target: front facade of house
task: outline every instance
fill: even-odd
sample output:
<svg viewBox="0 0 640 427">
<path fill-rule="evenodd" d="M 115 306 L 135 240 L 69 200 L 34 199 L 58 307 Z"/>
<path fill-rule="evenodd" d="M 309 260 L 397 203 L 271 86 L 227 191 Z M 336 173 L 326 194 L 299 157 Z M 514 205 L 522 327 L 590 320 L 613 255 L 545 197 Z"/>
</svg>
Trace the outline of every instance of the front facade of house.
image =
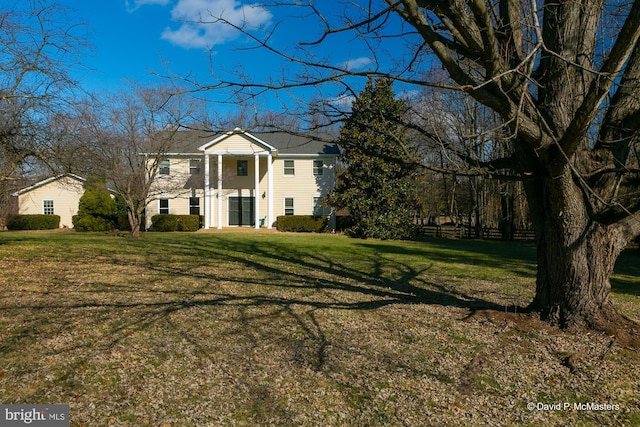
<svg viewBox="0 0 640 427">
<path fill-rule="evenodd" d="M 250 133 L 237 128 L 232 131 L 220 134 L 187 131 L 179 133 L 176 152 L 168 153 L 161 164 L 152 198 L 147 205 L 147 227 L 153 215 L 161 213 L 176 214 L 195 214 L 204 216 L 204 228 L 247 227 L 272 227 L 279 215 L 329 215 L 330 211 L 322 206 L 322 200 L 335 186 L 335 166 L 339 151 L 335 144 L 279 132 L 269 133 Z"/>
<path fill-rule="evenodd" d="M 72 217 L 78 213 L 79 201 L 84 193 L 84 185 L 85 179 L 76 175 L 70 174 L 64 174 L 46 179 L 12 194 L 17 197 L 18 215 L 41 214 L 60 215 L 60 228 L 73 228 Z"/>
</svg>

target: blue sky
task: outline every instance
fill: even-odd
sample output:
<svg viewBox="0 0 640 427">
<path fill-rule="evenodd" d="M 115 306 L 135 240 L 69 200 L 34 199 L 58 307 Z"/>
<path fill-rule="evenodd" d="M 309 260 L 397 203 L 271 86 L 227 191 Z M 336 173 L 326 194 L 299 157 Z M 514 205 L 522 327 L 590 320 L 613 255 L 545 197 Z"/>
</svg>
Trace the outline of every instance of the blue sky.
<svg viewBox="0 0 640 427">
<path fill-rule="evenodd" d="M 220 56 L 218 49 L 226 51 L 238 43 L 238 38 L 213 29 L 214 25 L 202 26 L 183 24 L 180 20 L 197 20 L 199 14 L 217 7 L 223 10 L 229 5 L 236 6 L 233 1 L 197 0 L 179 0 L 175 1 L 163 0 L 63 0 L 58 3 L 74 9 L 79 17 L 89 25 L 89 41 L 94 47 L 94 53 L 84 60 L 84 64 L 89 70 L 82 76 L 82 82 L 90 90 L 113 89 L 122 85 L 124 79 L 135 79 L 143 82 L 152 79 L 152 73 L 164 73 L 168 65 L 172 71 L 180 73 L 194 72 L 203 76 L 208 72 L 208 49 L 212 49 L 214 57 Z"/>
<path fill-rule="evenodd" d="M 269 42 L 290 53 L 295 51 L 298 42 L 317 40 L 322 34 L 323 28 L 318 19 L 309 19 L 307 10 L 294 7 L 283 8 L 265 7 L 251 1 L 229 0 L 57 0 L 60 5 L 70 9 L 89 26 L 88 41 L 94 48 L 93 53 L 82 60 L 86 68 L 76 74 L 82 86 L 89 92 L 114 91 L 124 87 L 127 79 L 144 84 L 159 82 L 158 74 L 166 75 L 170 72 L 180 76 L 188 76 L 206 84 L 215 83 L 210 71 L 229 79 L 238 79 L 239 69 L 250 75 L 254 81 L 263 81 L 271 77 L 292 76 L 300 71 L 294 64 L 284 61 L 263 49 L 246 49 L 256 43 L 228 26 L 218 23 L 198 24 L 201 20 L 211 21 L 213 16 L 221 16 L 235 24 L 245 23 L 258 38 L 270 29 L 278 28 Z M 313 49 L 314 53 L 331 65 L 344 66 L 356 71 L 372 66 L 374 51 L 380 64 L 389 65 L 401 56 L 403 40 L 390 41 L 392 47 L 387 51 L 368 49 L 351 34 L 337 34 Z M 258 99 L 258 107 L 270 110 L 282 110 L 281 105 L 294 105 L 293 98 L 320 98 L 332 100 L 336 104 L 348 104 L 352 98 L 342 96 L 343 86 L 336 84 L 327 84 L 320 88 L 308 88 L 291 92 L 269 92 Z M 228 104 L 230 92 L 217 91 L 205 93 L 206 97 L 215 101 L 212 108 L 222 115 L 231 115 L 239 109 L 237 104 Z M 342 10 L 341 2 L 323 1 L 315 3 L 329 19 L 339 20 Z M 350 81 L 356 91 L 364 87 L 364 80 Z M 396 93 L 407 91 L 397 83 Z"/>
<path fill-rule="evenodd" d="M 248 38 L 239 34 L 228 26 L 217 24 L 200 25 L 195 22 L 221 15 L 233 23 L 244 22 L 252 28 L 271 28 L 278 23 L 278 31 L 272 41 L 279 46 L 294 49 L 295 41 L 316 39 L 321 33 L 321 28 L 303 18 L 292 18 L 293 9 L 268 9 L 247 1 L 229 0 L 59 0 L 59 4 L 73 9 L 90 26 L 89 41 L 94 47 L 94 53 L 82 61 L 87 68 L 79 75 L 83 86 L 89 91 L 116 90 L 129 78 L 144 83 L 157 80 L 153 73 L 166 74 L 168 66 L 172 73 L 195 76 L 203 83 L 211 82 L 210 67 L 216 72 L 230 77 L 241 68 L 261 81 L 273 75 L 281 75 L 283 70 L 290 72 L 292 67 L 262 50 L 242 50 L 251 44 Z M 320 53 L 334 65 L 350 63 L 353 69 L 365 67 L 372 62 L 366 51 L 359 51 L 358 44 L 347 38 L 334 40 L 328 46 L 320 48 Z M 338 96 L 340 87 L 328 88 L 324 96 Z M 212 95 L 222 100 L 226 95 L 216 93 Z"/>
</svg>

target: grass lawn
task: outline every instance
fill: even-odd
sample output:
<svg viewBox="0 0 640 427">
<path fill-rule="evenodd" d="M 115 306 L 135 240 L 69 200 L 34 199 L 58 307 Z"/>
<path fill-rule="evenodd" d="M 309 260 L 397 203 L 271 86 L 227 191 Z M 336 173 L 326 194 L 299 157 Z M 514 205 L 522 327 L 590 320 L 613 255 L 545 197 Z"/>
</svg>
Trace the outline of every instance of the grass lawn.
<svg viewBox="0 0 640 427">
<path fill-rule="evenodd" d="M 635 350 L 620 345 L 610 337 L 594 333 L 558 331 L 518 311 L 532 299 L 535 279 L 535 248 L 525 244 L 456 240 L 431 240 L 424 242 L 396 242 L 349 239 L 341 236 L 275 233 L 147 233 L 138 241 L 115 235 L 66 232 L 2 232 L 0 238 L 0 403 L 70 404 L 71 426 L 127 426 L 306 425 L 310 426 L 539 425 L 640 425 L 640 358 Z M 621 313 L 640 320 L 640 250 L 622 255 L 613 282 L 613 298 Z"/>
</svg>

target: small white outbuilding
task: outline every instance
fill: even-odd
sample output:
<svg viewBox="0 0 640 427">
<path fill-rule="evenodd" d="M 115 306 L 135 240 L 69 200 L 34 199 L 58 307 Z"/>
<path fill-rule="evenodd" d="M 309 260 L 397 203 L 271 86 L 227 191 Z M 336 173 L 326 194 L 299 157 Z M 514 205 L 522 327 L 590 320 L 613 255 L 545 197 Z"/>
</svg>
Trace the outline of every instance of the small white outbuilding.
<svg viewBox="0 0 640 427">
<path fill-rule="evenodd" d="M 73 174 L 67 173 L 46 179 L 13 193 L 13 196 L 17 197 L 18 203 L 18 214 L 22 215 L 33 214 L 51 214 L 60 216 L 60 228 L 73 228 L 72 217 L 78 213 L 79 202 L 84 192 L 84 184 L 86 179 Z"/>
</svg>

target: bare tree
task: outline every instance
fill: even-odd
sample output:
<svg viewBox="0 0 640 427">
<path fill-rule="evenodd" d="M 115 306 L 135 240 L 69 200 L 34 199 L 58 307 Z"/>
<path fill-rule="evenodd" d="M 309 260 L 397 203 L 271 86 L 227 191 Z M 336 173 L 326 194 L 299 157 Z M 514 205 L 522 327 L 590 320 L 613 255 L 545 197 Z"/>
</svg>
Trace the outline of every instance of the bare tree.
<svg viewBox="0 0 640 427">
<path fill-rule="evenodd" d="M 89 126 L 95 142 L 92 149 L 99 160 L 101 173 L 107 180 L 108 186 L 112 188 L 125 203 L 132 237 L 138 237 L 141 229 L 143 217 L 147 204 L 160 194 L 169 193 L 176 197 L 190 190 L 184 187 L 184 181 L 163 182 L 162 186 L 157 185 L 157 177 L 166 154 L 170 153 L 179 141 L 176 136 L 182 128 L 182 123 L 189 122 L 189 118 L 196 109 L 196 104 L 179 93 L 175 88 L 163 87 L 150 88 L 131 86 L 128 91 L 123 90 L 118 93 L 107 96 L 101 103 L 95 102 L 82 110 L 82 120 Z"/>
<path fill-rule="evenodd" d="M 48 164 L 50 150 L 48 145 L 50 130 L 46 123 L 53 112 L 65 108 L 65 96 L 77 87 L 70 75 L 70 70 L 78 64 L 77 58 L 87 48 L 85 29 L 74 16 L 54 2 L 43 0 L 16 1 L 2 2 L 0 6 L 0 218 L 4 218 L 7 213 L 5 208 L 10 206 L 8 196 L 15 187 L 22 184 L 19 174 L 27 165 L 33 163 Z"/>
<path fill-rule="evenodd" d="M 574 1 L 508 0 L 487 1 L 477 0 L 381 0 L 368 2 L 322 5 L 309 1 L 273 3 L 269 6 L 296 7 L 288 16 L 303 16 L 310 21 L 306 28 L 323 28 L 318 36 L 291 46 L 279 44 L 278 27 L 265 35 L 225 20 L 223 15 L 202 20 L 204 24 L 232 26 L 284 63 L 282 76 L 265 81 L 253 81 L 216 74 L 207 82 L 191 82 L 197 90 L 232 89 L 253 94 L 275 90 L 291 91 L 311 87 L 319 91 L 331 84 L 349 95 L 354 76 L 388 76 L 403 85 L 433 86 L 426 72 L 436 61 L 454 82 L 446 88 L 463 93 L 499 114 L 512 145 L 504 157 L 468 163 L 467 168 L 489 175 L 508 169 L 523 180 L 537 236 L 538 269 L 536 295 L 530 307 L 550 323 L 563 326 L 614 330 L 629 322 L 616 312 L 610 299 L 610 278 L 616 260 L 628 241 L 640 233 L 640 198 L 620 198 L 626 176 L 639 174 L 633 153 L 637 153 L 640 106 L 639 88 L 640 66 L 640 1 L 578 0 Z M 341 41 L 347 34 L 352 42 L 369 49 L 369 66 L 363 70 L 322 55 L 321 47 Z"/>
<path fill-rule="evenodd" d="M 78 58 L 87 47 L 85 28 L 76 17 L 54 2 L 43 0 L 11 1 L 0 6 L 0 111 L 0 179 L 6 179 L 30 158 L 39 159 L 46 162 L 48 137 L 46 121 L 54 112 L 66 108 L 66 99 L 77 86 L 69 73 L 78 63 Z"/>
</svg>

